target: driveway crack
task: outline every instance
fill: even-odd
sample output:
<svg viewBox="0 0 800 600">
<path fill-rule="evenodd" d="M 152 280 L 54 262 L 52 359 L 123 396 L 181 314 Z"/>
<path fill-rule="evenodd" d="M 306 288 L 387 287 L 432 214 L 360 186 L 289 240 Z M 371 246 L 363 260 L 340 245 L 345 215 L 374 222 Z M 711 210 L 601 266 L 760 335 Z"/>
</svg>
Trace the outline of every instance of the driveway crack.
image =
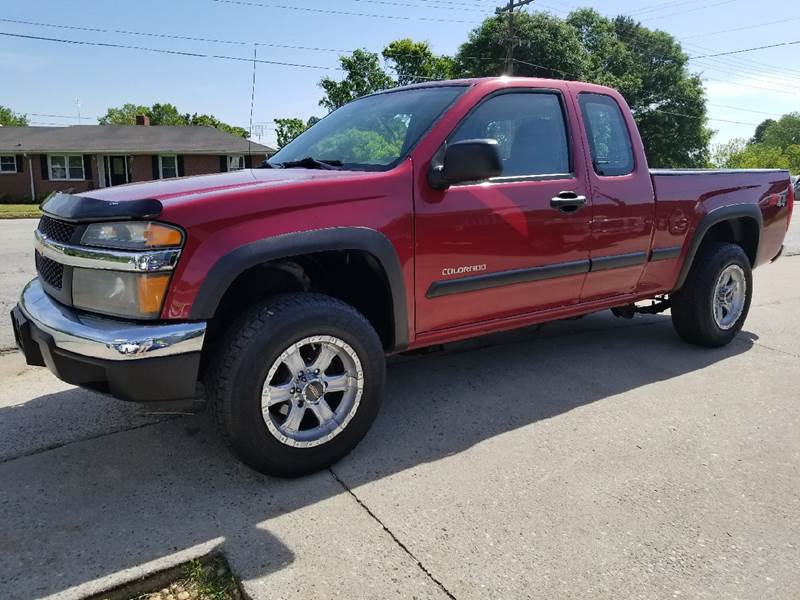
<svg viewBox="0 0 800 600">
<path fill-rule="evenodd" d="M 129 427 L 124 427 L 98 433 L 94 435 L 85 436 L 52 444 L 47 446 L 41 447 L 28 451 L 0 458 L 0 465 L 24 458 L 44 453 L 78 443 L 94 440 L 116 434 L 144 428 L 156 425 L 181 418 L 180 416 L 176 416 L 170 415 L 169 417 Z"/>
<path fill-rule="evenodd" d="M 453 593 L 451 593 L 441 581 L 434 576 L 431 572 L 413 553 L 378 517 L 329 466 L 328 470 L 334 478 L 341 486 L 370 517 L 377 522 L 380 526 L 391 538 L 395 543 L 409 558 L 415 562 L 418 567 L 446 596 L 452 600 L 457 600 Z"/>
</svg>

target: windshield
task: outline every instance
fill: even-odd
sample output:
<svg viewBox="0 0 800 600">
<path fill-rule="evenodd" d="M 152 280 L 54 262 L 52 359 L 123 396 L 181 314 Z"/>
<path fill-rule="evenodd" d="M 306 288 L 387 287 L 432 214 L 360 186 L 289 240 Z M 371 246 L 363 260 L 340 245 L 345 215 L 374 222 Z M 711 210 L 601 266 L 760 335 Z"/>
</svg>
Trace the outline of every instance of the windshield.
<svg viewBox="0 0 800 600">
<path fill-rule="evenodd" d="M 412 89 L 364 97 L 343 106 L 324 118 L 271 157 L 268 162 L 274 166 L 315 168 L 310 159 L 345 169 L 358 170 L 387 170 L 404 158 L 422 135 L 454 100 L 465 90 L 466 86 L 443 86 Z"/>
</svg>

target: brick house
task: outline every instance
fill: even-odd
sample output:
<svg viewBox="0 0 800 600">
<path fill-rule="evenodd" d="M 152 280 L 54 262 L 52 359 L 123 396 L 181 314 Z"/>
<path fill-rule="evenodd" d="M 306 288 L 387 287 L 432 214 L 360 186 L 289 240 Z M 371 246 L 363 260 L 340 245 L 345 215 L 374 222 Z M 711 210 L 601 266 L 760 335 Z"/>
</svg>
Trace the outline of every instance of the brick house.
<svg viewBox="0 0 800 600">
<path fill-rule="evenodd" d="M 147 117 L 137 117 L 137 126 L 111 125 L 83 125 L 64 127 L 0 127 L 0 201 L 29 201 L 42 198 L 54 191 L 72 191 L 76 193 L 120 184 L 181 176 L 223 172 L 257 166 L 275 149 L 209 127 L 187 126 L 150 126 Z"/>
</svg>

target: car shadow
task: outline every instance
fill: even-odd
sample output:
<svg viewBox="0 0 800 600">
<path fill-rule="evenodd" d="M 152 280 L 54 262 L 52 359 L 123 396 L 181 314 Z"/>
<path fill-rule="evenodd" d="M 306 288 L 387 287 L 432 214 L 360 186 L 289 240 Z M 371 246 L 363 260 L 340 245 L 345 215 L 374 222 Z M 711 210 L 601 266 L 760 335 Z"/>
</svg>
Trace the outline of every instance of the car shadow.
<svg viewBox="0 0 800 600">
<path fill-rule="evenodd" d="M 152 423 L 137 423 L 133 429 L 69 444 L 53 450 L 0 463 L 0 596 L 7 599 L 37 597 L 79 588 L 83 596 L 215 550 L 224 551 L 237 577 L 253 581 L 280 570 L 296 559 L 295 550 L 284 541 L 285 532 L 303 525 L 296 513 L 313 504 L 340 501 L 348 488 L 354 489 L 424 463 L 441 460 L 491 438 L 553 417 L 597 401 L 616 402 L 628 391 L 693 372 L 748 351 L 757 336 L 744 332 L 726 348 L 709 350 L 686 345 L 673 334 L 668 316 L 656 315 L 621 322 L 606 313 L 452 344 L 439 353 L 391 359 L 384 405 L 371 431 L 354 452 L 327 471 L 296 480 L 271 479 L 242 466 L 224 447 L 205 414 Z M 5 424 L 88 406 L 73 402 L 80 391 L 73 390 L 39 397 L 21 405 L 0 409 L 0 436 Z M 342 534 L 331 523 L 308 523 L 306 535 L 335 552 L 344 534 L 352 545 L 352 530 Z M 83 419 L 99 418 L 89 410 Z M 102 411 L 102 405 L 94 403 L 91 410 Z"/>
</svg>

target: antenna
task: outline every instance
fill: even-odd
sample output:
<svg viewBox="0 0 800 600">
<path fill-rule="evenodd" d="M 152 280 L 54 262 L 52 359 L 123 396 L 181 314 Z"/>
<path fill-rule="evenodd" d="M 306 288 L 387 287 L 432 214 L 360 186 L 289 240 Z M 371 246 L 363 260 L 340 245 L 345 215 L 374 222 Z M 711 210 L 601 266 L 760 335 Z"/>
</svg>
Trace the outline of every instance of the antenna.
<svg viewBox="0 0 800 600">
<path fill-rule="evenodd" d="M 76 98 L 75 102 L 77 110 L 77 117 L 78 123 L 80 126 L 82 117 L 81 116 L 81 104 L 79 98 Z"/>
</svg>

